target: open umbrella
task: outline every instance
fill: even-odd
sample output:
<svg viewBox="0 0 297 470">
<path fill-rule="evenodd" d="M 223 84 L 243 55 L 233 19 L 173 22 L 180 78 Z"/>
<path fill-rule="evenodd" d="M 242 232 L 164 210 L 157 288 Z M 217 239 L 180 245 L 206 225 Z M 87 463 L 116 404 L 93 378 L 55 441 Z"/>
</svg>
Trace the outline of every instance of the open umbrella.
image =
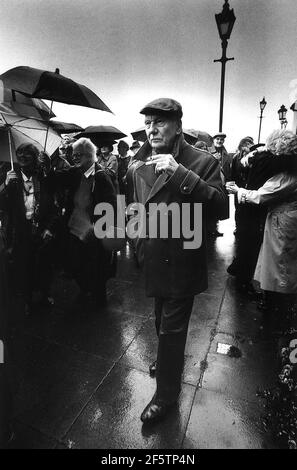
<svg viewBox="0 0 297 470">
<path fill-rule="evenodd" d="M 61 139 L 57 132 L 52 129 L 48 129 L 48 126 L 46 122 L 21 116 L 0 112 L 0 161 L 9 161 L 13 170 L 14 162 L 16 159 L 16 148 L 23 143 L 31 143 L 41 150 L 43 149 L 46 137 L 48 141 L 47 150 L 50 155 L 60 146 Z"/>
<path fill-rule="evenodd" d="M 23 116 L 30 117 L 35 119 L 48 120 L 51 118 L 55 117 L 55 115 L 51 110 L 41 99 L 35 98 L 31 98 L 23 95 L 23 94 L 5 87 L 2 80 L 0 80 L 0 112 L 6 112 Z"/>
<path fill-rule="evenodd" d="M 5 86 L 12 89 L 20 92 L 30 97 L 39 98 L 75 105 L 93 108 L 109 112 L 113 112 L 107 106 L 95 93 L 85 86 L 74 81 L 60 74 L 58 69 L 54 72 L 23 66 L 18 66 L 7 71 L 0 76 Z"/>
<path fill-rule="evenodd" d="M 185 139 L 189 144 L 194 145 L 197 141 L 198 140 L 204 141 L 209 147 L 213 145 L 213 140 L 211 136 L 206 132 L 193 129 L 183 129 L 183 132 Z"/>
<path fill-rule="evenodd" d="M 69 123 L 58 121 L 50 121 L 50 127 L 52 127 L 57 133 L 62 134 L 68 134 L 80 132 L 84 131 L 84 129 L 78 125 L 73 123 Z"/>
<path fill-rule="evenodd" d="M 139 140 L 137 141 L 145 142 L 147 139 L 146 132 L 144 127 L 141 128 L 135 131 L 131 132 L 131 134 L 134 140 Z"/>
<path fill-rule="evenodd" d="M 93 108 L 108 112 L 112 112 L 102 100 L 91 90 L 85 86 L 74 81 L 60 74 L 59 69 L 54 72 L 47 71 L 30 67 L 23 66 L 19 66 L 5 72 L 0 77 L 6 87 L 20 92 L 29 97 L 46 99 L 51 101 L 51 109 L 52 111 L 53 101 L 74 105 Z M 46 151 L 47 139 L 47 134 L 46 135 L 44 149 Z"/>
<path fill-rule="evenodd" d="M 100 125 L 98 126 L 88 126 L 85 131 L 77 135 L 76 138 L 85 137 L 90 138 L 93 143 L 98 147 L 102 145 L 102 143 L 107 143 L 127 136 L 125 134 L 115 127 L 113 126 Z"/>
</svg>

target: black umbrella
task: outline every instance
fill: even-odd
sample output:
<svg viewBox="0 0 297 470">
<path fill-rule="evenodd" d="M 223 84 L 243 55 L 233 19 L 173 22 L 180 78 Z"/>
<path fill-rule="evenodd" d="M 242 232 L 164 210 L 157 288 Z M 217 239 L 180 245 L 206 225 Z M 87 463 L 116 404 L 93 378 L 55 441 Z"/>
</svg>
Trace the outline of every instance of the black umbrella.
<svg viewBox="0 0 297 470">
<path fill-rule="evenodd" d="M 0 78 L 3 82 L 5 87 L 18 91 L 29 97 L 47 99 L 47 100 L 60 102 L 68 104 L 93 108 L 109 112 L 113 112 L 105 104 L 95 93 L 85 86 L 78 83 L 60 74 L 58 68 L 53 72 L 24 66 L 20 66 L 9 70 L 2 74 Z"/>
<path fill-rule="evenodd" d="M 138 140 L 144 142 L 147 140 L 146 132 L 144 127 L 141 128 L 135 131 L 131 132 L 131 134 L 134 140 Z"/>
<path fill-rule="evenodd" d="M 185 139 L 189 144 L 193 145 L 199 140 L 200 140 L 206 143 L 208 147 L 211 147 L 213 143 L 213 139 L 212 138 L 207 132 L 193 129 L 183 129 L 183 132 Z"/>
<path fill-rule="evenodd" d="M 90 138 L 93 143 L 98 147 L 102 146 L 102 142 L 107 143 L 111 142 L 117 139 L 120 139 L 127 136 L 125 134 L 115 127 L 111 126 L 100 125 L 98 126 L 88 126 L 85 131 L 77 135 L 76 138 L 85 137 Z"/>
<path fill-rule="evenodd" d="M 33 118 L 34 119 L 47 120 L 56 116 L 45 103 L 41 99 L 28 97 L 14 90 L 12 90 L 4 86 L 2 81 L 0 79 L 0 112 L 10 112 L 13 114 L 17 114 L 21 116 Z"/>
<path fill-rule="evenodd" d="M 88 88 L 60 74 L 57 68 L 55 73 L 25 66 L 20 66 L 9 70 L 0 76 L 0 78 L 3 82 L 4 86 L 22 93 L 26 96 L 51 100 L 51 109 L 52 111 L 53 101 L 93 108 L 105 111 L 112 112 L 96 94 Z M 44 151 L 46 149 L 47 139 L 46 135 Z"/>
<path fill-rule="evenodd" d="M 80 132 L 84 131 L 84 129 L 78 125 L 73 123 L 69 123 L 58 121 L 50 121 L 50 125 L 54 130 L 60 134 L 67 134 Z"/>
</svg>

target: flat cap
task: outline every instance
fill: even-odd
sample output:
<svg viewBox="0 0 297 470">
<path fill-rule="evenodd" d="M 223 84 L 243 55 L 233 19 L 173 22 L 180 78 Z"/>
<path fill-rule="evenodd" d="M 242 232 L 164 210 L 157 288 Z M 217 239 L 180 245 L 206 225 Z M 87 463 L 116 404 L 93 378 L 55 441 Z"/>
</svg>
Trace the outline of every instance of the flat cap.
<svg viewBox="0 0 297 470">
<path fill-rule="evenodd" d="M 141 109 L 140 114 L 145 114 L 147 115 L 152 114 L 159 113 L 170 116 L 181 118 L 183 115 L 182 107 L 180 103 L 175 100 L 168 98 L 160 98 L 155 100 L 154 100 Z"/>
<path fill-rule="evenodd" d="M 218 137 L 226 138 L 226 134 L 221 132 L 219 132 L 213 136 L 213 140 L 214 139 Z"/>
</svg>

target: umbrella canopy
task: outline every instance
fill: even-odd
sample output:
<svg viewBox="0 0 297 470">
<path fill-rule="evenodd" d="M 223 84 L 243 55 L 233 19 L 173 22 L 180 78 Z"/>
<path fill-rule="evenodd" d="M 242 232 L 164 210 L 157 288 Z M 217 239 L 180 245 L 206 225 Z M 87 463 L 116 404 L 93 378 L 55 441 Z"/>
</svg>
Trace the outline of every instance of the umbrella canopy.
<svg viewBox="0 0 297 470">
<path fill-rule="evenodd" d="M 200 131 L 193 129 L 183 129 L 183 133 L 186 141 L 191 144 L 195 144 L 197 140 L 201 140 L 205 142 L 208 146 L 211 146 L 213 142 L 212 138 L 208 133 L 201 131 Z M 146 135 L 145 128 L 143 127 L 133 132 L 131 132 L 133 139 L 138 140 L 145 142 L 147 138 Z"/>
<path fill-rule="evenodd" d="M 47 133 L 47 123 L 42 121 L 15 115 L 0 113 L 0 161 L 11 162 L 13 167 L 13 162 L 16 161 L 16 156 L 15 151 L 20 144 L 27 143 L 31 143 L 41 150 L 43 150 Z M 60 136 L 53 129 L 49 129 L 47 139 L 47 152 L 51 155 L 59 147 L 61 140 Z"/>
<path fill-rule="evenodd" d="M 139 140 L 137 141 L 145 142 L 147 139 L 146 132 L 144 127 L 141 128 L 135 131 L 131 132 L 131 134 L 134 140 Z"/>
<path fill-rule="evenodd" d="M 4 86 L 2 80 L 0 80 L 0 112 L 2 112 L 24 116 L 29 117 L 36 119 L 48 120 L 56 116 L 51 110 L 41 99 L 28 97 L 16 91 L 10 89 Z"/>
<path fill-rule="evenodd" d="M 84 131 L 84 129 L 78 125 L 73 123 L 69 123 L 58 121 L 50 121 L 50 125 L 57 133 L 62 134 L 68 134 L 80 132 Z"/>
<path fill-rule="evenodd" d="M 204 141 L 209 147 L 213 145 L 213 140 L 211 136 L 206 132 L 193 129 L 183 129 L 183 131 L 185 139 L 189 144 L 194 145 L 198 139 L 199 140 Z"/>
<path fill-rule="evenodd" d="M 5 86 L 22 93 L 27 96 L 34 98 L 39 98 L 75 105 L 93 108 L 109 112 L 113 112 L 105 104 L 95 93 L 85 86 L 78 83 L 60 74 L 58 69 L 54 72 L 23 66 L 20 66 L 11 69 L 0 75 L 0 78 L 3 82 Z"/>
<path fill-rule="evenodd" d="M 77 135 L 76 138 L 87 137 L 98 147 L 102 146 L 103 143 L 110 143 L 117 139 L 127 136 L 116 127 L 112 126 L 98 125 L 100 126 L 88 126 L 85 131 Z"/>
</svg>

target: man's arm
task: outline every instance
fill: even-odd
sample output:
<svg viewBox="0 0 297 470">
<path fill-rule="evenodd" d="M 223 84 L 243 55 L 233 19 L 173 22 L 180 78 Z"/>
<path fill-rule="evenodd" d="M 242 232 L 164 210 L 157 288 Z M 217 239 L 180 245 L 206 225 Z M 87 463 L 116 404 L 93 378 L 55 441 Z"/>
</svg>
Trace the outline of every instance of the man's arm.
<svg viewBox="0 0 297 470">
<path fill-rule="evenodd" d="M 179 193 L 192 202 L 196 202 L 207 203 L 210 210 L 219 218 L 224 217 L 229 203 L 228 196 L 223 186 L 222 182 L 219 162 L 216 160 L 212 160 L 209 164 L 202 178 L 193 171 L 186 168 L 180 164 L 178 166 L 166 183 L 167 187 L 171 190 Z"/>
</svg>

